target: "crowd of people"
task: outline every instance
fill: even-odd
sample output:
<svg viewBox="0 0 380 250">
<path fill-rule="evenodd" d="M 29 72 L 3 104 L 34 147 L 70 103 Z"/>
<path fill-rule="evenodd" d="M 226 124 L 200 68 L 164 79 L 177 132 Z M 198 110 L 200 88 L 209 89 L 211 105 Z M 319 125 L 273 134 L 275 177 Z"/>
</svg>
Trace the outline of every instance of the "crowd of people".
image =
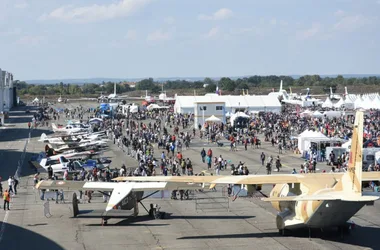
<svg viewBox="0 0 380 250">
<path fill-rule="evenodd" d="M 194 124 L 194 115 L 177 114 L 167 111 L 154 111 L 140 110 L 136 113 L 131 113 L 111 119 L 103 119 L 100 129 L 104 129 L 113 143 L 119 147 L 126 156 L 136 160 L 136 164 L 127 168 L 124 163 L 120 168 L 87 171 L 83 170 L 72 178 L 76 180 L 101 181 L 109 181 L 118 176 L 123 176 L 188 175 L 196 175 L 191 157 L 186 156 L 186 149 L 191 148 L 194 141 L 207 141 L 208 144 L 215 143 L 219 146 L 224 146 L 223 141 L 227 141 L 232 152 L 237 150 L 248 151 L 260 151 L 263 143 L 276 149 L 278 155 L 274 157 L 272 155 L 258 152 L 260 160 L 268 175 L 272 173 L 272 169 L 276 168 L 277 172 L 283 171 L 280 155 L 297 152 L 297 144 L 295 136 L 305 130 L 319 131 L 329 137 L 339 137 L 346 140 L 351 136 L 354 119 L 354 115 L 349 115 L 331 118 L 323 117 L 318 118 L 309 116 L 300 117 L 299 113 L 285 106 L 283 112 L 279 114 L 268 112 L 262 112 L 253 116 L 245 123 L 247 126 L 233 126 L 229 124 L 217 123 Z M 247 175 L 251 173 L 244 162 L 234 163 L 220 155 L 214 155 L 212 147 L 200 150 L 201 161 L 207 170 L 219 176 L 222 171 L 228 170 L 231 175 Z M 380 138 L 379 124 L 380 120 L 380 114 L 376 113 L 365 117 L 364 130 L 365 137 L 374 142 L 378 146 L 374 138 Z M 310 148 L 310 152 L 304 162 L 299 169 L 293 168 L 292 173 L 316 173 L 318 164 L 316 151 L 324 148 Z M 324 157 L 331 168 L 331 172 L 345 171 L 350 157 L 347 153 L 336 156 L 333 151 L 329 156 Z M 88 119 L 101 116 L 98 109 L 84 109 L 80 106 L 72 110 L 64 110 L 65 117 L 73 119 Z M 368 167 L 368 171 L 380 171 L 379 163 Z M 53 111 L 53 116 L 58 118 L 60 114 Z M 91 196 L 90 192 L 87 196 Z"/>
</svg>

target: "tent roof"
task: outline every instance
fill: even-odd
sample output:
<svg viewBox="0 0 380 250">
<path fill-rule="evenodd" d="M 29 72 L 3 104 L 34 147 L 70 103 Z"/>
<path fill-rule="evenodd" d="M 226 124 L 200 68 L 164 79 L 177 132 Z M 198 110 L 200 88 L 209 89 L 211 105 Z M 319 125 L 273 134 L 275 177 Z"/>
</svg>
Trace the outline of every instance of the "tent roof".
<svg viewBox="0 0 380 250">
<path fill-rule="evenodd" d="M 318 131 L 305 130 L 305 131 L 301 133 L 298 137 L 299 138 L 311 138 L 316 139 L 314 138 L 323 139 L 329 140 L 329 138 L 320 132 Z"/>
<path fill-rule="evenodd" d="M 333 103 L 331 101 L 329 97 L 327 97 L 325 101 L 322 105 L 322 107 L 327 108 L 332 108 L 333 107 Z"/>
<path fill-rule="evenodd" d="M 339 108 L 346 103 L 344 102 L 343 98 L 342 98 L 336 103 L 332 105 L 336 108 Z"/>
<path fill-rule="evenodd" d="M 204 120 L 206 121 L 209 122 L 221 122 L 221 119 L 217 118 L 217 117 L 213 115 L 208 118 Z"/>
<path fill-rule="evenodd" d="M 321 112 L 317 111 L 316 111 L 311 115 L 314 117 L 322 117 L 323 115 Z"/>
</svg>

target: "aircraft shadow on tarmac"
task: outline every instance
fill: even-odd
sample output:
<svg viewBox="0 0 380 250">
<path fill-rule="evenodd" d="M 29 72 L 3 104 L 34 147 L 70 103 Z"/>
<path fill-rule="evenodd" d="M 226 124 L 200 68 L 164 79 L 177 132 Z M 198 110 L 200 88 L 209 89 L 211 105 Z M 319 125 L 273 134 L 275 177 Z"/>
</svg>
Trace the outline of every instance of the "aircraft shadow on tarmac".
<svg viewBox="0 0 380 250">
<path fill-rule="evenodd" d="M 380 228 L 368 227 L 362 227 L 356 225 L 354 229 L 350 233 L 346 233 L 342 235 L 338 230 L 333 228 L 326 230 L 322 231 L 318 229 L 311 230 L 311 241 L 314 238 L 328 241 L 332 241 L 345 244 L 354 245 L 367 248 L 375 249 L 379 249 L 379 241 L 378 236 L 380 232 Z M 255 233 L 233 234 L 206 235 L 198 236 L 188 236 L 176 238 L 182 240 L 190 240 L 213 239 L 227 239 L 250 238 L 282 238 L 286 237 L 309 238 L 309 233 L 308 229 L 301 229 L 299 230 L 294 230 L 290 232 L 290 236 L 283 236 L 277 232 L 271 232 L 263 233 L 265 232 Z"/>
<path fill-rule="evenodd" d="M 180 215 L 178 216 L 174 216 L 170 213 L 165 213 L 165 214 L 164 218 L 157 220 L 156 220 L 151 217 L 147 215 L 139 216 L 136 217 L 132 216 L 128 217 L 128 218 L 114 224 L 110 223 L 110 225 L 115 226 L 165 226 L 170 224 L 164 224 L 160 223 L 160 224 L 155 223 L 151 224 L 134 224 L 149 221 L 158 221 L 156 222 L 163 221 L 177 219 L 184 219 L 188 220 L 197 219 L 201 220 L 206 219 L 228 220 L 235 219 L 248 219 L 256 217 L 254 216 L 228 216 L 230 215 L 224 216 L 220 215 L 214 216 L 203 216 L 199 215 L 191 216 Z M 95 216 L 85 216 L 81 218 L 101 218 L 101 216 L 97 215 L 93 215 Z M 101 226 L 101 224 L 86 224 L 86 226 Z M 87 211 L 85 212 L 89 212 L 91 211 Z M 121 218 L 123 217 L 119 217 L 119 219 Z M 83 211 L 80 212 L 83 213 Z"/>
<path fill-rule="evenodd" d="M 12 141 L 25 140 L 28 138 L 29 128 L 28 130 L 27 125 L 25 125 L 25 128 L 20 128 L 10 127 L 0 131 L 0 142 Z M 36 130 L 32 130 L 31 136 L 32 138 L 36 137 L 40 137 L 43 132 L 47 135 L 54 133 L 50 130 L 44 129 L 38 129 Z M 41 149 L 43 149 L 43 144 L 41 144 Z"/>
<path fill-rule="evenodd" d="M 24 228 L 16 226 L 11 224 L 6 223 L 0 227 L 6 226 L 4 228 L 4 234 L 2 238 L 1 245 L 0 249 L 38 249 L 61 250 L 65 250 L 60 245 L 40 234 L 36 233 Z M 42 224 L 37 226 L 43 226 Z M 24 239 L 22 240 L 16 240 L 18 239 Z"/>
<path fill-rule="evenodd" d="M 20 151 L 8 150 L 0 150 L 0 158 L 3 163 L 0 167 L 0 175 L 4 181 L 6 179 L 10 176 L 12 176 L 15 174 L 18 167 L 18 163 L 22 154 L 22 152 Z M 21 168 L 21 173 L 18 174 L 21 176 L 25 176 L 30 175 L 36 173 L 37 169 L 33 167 L 27 162 L 31 159 L 33 154 L 29 152 L 26 152 L 23 164 Z"/>
</svg>

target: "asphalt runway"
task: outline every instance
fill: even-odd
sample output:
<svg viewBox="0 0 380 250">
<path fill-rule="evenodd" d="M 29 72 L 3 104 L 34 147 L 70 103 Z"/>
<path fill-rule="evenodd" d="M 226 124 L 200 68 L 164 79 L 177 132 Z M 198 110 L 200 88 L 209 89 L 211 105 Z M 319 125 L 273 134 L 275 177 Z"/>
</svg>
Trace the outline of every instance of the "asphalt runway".
<svg viewBox="0 0 380 250">
<path fill-rule="evenodd" d="M 26 121 L 32 118 L 21 109 L 12 112 L 6 128 L 0 129 L 0 157 L 1 161 L 0 174 L 4 180 L 19 169 L 22 176 L 18 195 L 12 198 L 11 211 L 5 212 L 0 208 L 0 249 L 82 249 L 86 250 L 105 249 L 244 249 L 380 249 L 380 241 L 378 237 L 380 230 L 380 203 L 365 207 L 352 218 L 356 225 L 349 235 L 343 237 L 335 230 L 324 231 L 312 230 L 311 240 L 307 230 L 295 231 L 292 236 L 283 237 L 279 235 L 275 222 L 276 211 L 267 203 L 260 200 L 260 196 L 249 198 L 241 197 L 233 201 L 224 196 L 225 187 L 217 185 L 217 192 L 207 190 L 203 193 L 195 192 L 191 199 L 185 201 L 155 198 L 148 198 L 144 204 L 156 203 L 169 215 L 163 220 L 152 220 L 148 218 L 142 206 L 139 207 L 140 215 L 135 218 L 117 218 L 109 220 L 109 226 L 102 226 L 99 214 L 105 207 L 101 197 L 95 197 L 92 203 L 79 204 L 79 210 L 88 212 L 95 210 L 90 214 L 72 218 L 71 192 L 65 194 L 66 200 L 64 204 L 49 203 L 51 218 L 45 218 L 43 204 L 37 191 L 33 189 L 33 170 L 27 164 L 28 157 L 42 150 L 45 145 L 37 141 L 42 132 L 49 132 L 51 128 L 43 127 L 31 131 L 31 137 L 26 149 L 26 154 L 22 152 L 29 135 Z M 259 156 L 262 151 L 267 155 L 277 156 L 277 148 L 272 148 L 269 143 L 263 142 L 262 148 L 244 150 L 243 146 L 239 146 L 236 152 L 229 151 L 229 147 L 220 147 L 195 138 L 189 150 L 184 150 L 183 157 L 192 159 L 195 174 L 208 167 L 201 162 L 200 153 L 202 148 L 212 148 L 215 155 L 221 155 L 234 163 L 245 161 L 251 174 L 265 174 L 265 168 L 261 166 Z M 128 167 L 137 166 L 137 161 L 128 156 L 119 148 L 111 142 L 109 151 L 103 154 L 113 159 L 111 167 L 119 167 L 124 163 Z M 291 152 L 280 155 L 284 166 L 280 173 L 290 173 L 293 168 L 298 169 L 303 160 Z M 61 107 L 75 107 L 78 103 L 56 104 Z M 318 162 L 317 168 L 321 171 L 330 167 Z M 97 103 L 80 103 L 85 107 L 95 107 Z M 19 161 L 22 155 L 26 156 L 20 167 Z M 264 193 L 268 193 L 271 187 L 264 186 Z M 230 171 L 222 171 L 222 175 L 228 175 Z M 155 154 L 159 157 L 160 151 L 155 149 Z M 3 187 L 6 188 L 7 184 L 3 182 Z M 60 123 L 64 122 L 62 117 Z"/>
</svg>

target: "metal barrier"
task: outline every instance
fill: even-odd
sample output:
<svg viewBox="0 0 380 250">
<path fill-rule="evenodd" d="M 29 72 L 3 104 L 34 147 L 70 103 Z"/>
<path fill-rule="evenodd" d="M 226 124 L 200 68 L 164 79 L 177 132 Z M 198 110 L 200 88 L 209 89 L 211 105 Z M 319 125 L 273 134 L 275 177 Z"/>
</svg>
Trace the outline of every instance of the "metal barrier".
<svg viewBox="0 0 380 250">
<path fill-rule="evenodd" d="M 230 199 L 227 197 L 208 197 L 206 198 L 196 198 L 195 201 L 195 209 L 196 211 L 201 210 L 210 210 L 225 209 L 229 212 L 230 211 L 229 207 Z"/>
</svg>

